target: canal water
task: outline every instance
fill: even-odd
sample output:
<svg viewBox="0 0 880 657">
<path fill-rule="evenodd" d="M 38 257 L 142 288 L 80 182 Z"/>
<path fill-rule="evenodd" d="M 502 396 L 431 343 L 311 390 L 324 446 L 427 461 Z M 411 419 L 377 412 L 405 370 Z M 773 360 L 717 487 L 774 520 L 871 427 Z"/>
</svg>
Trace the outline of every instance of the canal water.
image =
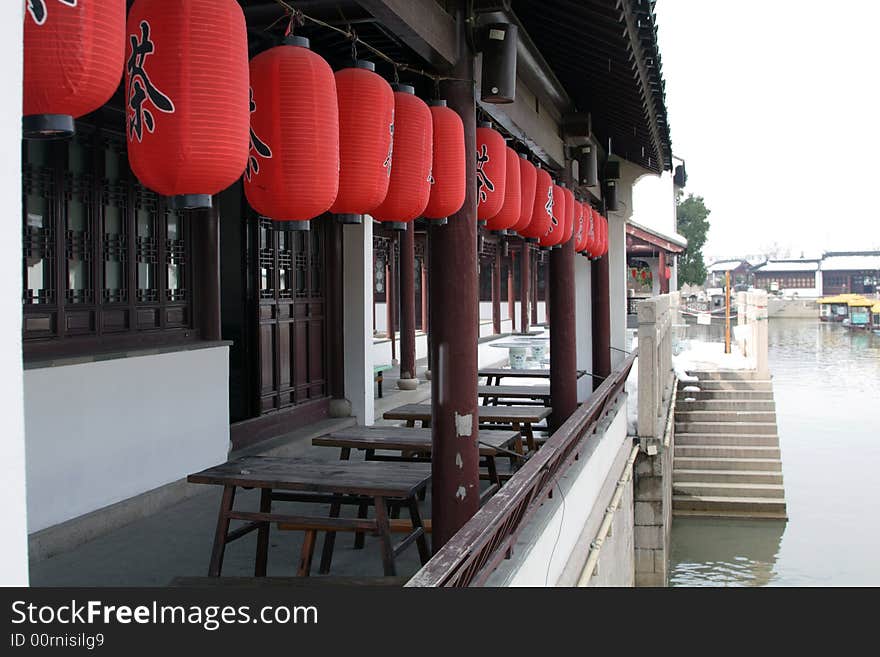
<svg viewBox="0 0 880 657">
<path fill-rule="evenodd" d="M 814 320 L 771 319 L 769 326 L 769 359 L 776 403 L 788 516 L 788 522 L 675 518 L 671 533 L 670 586 L 880 586 L 880 563 L 877 546 L 880 541 L 880 401 L 880 336 Z"/>
</svg>

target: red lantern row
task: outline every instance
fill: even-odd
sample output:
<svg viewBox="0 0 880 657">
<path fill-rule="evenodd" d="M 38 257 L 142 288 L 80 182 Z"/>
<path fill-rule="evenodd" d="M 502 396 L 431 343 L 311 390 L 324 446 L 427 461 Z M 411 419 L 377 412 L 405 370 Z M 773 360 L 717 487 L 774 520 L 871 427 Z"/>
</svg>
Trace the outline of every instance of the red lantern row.
<svg viewBox="0 0 880 657">
<path fill-rule="evenodd" d="M 26 3 L 24 26 L 23 134 L 27 138 L 55 138 L 73 135 L 75 119 L 96 110 L 110 99 L 118 87 L 122 73 L 125 48 L 126 5 L 124 0 L 90 2 L 33 0 Z"/>
</svg>

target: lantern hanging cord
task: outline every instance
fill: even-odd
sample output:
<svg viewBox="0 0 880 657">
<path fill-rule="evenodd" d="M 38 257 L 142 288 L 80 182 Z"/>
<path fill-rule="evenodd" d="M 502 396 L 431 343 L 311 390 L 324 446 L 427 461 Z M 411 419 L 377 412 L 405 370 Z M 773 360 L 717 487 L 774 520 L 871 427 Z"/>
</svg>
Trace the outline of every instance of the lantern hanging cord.
<svg viewBox="0 0 880 657">
<path fill-rule="evenodd" d="M 432 80 L 439 84 L 440 81 L 454 81 L 475 83 L 472 79 L 432 74 L 420 68 L 396 61 L 385 53 L 361 39 L 350 27 L 346 30 L 305 14 L 300 10 L 296 9 L 284 0 L 275 0 L 277 4 L 284 8 L 290 17 L 290 24 L 287 29 L 287 35 L 292 33 L 294 23 L 301 26 L 307 21 L 338 33 L 351 40 L 353 51 L 358 43 L 359 44 L 381 59 L 393 66 L 395 73 L 395 81 L 397 81 L 398 69 L 419 75 Z M 275 20 L 266 30 L 270 29 L 279 21 Z"/>
</svg>

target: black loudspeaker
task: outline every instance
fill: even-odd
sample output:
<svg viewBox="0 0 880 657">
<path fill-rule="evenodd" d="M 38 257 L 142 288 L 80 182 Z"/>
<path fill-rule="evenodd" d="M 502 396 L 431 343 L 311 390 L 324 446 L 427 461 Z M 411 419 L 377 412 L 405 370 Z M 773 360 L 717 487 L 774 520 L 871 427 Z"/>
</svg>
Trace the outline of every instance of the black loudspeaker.
<svg viewBox="0 0 880 657">
<path fill-rule="evenodd" d="M 618 160 L 610 161 L 610 160 L 606 162 L 604 170 L 605 172 L 604 178 L 607 180 L 616 180 L 620 178 L 620 164 Z"/>
<path fill-rule="evenodd" d="M 504 23 L 484 25 L 481 39 L 482 51 L 481 100 L 486 103 L 497 104 L 513 103 L 515 99 L 518 29 L 516 25 Z"/>
<path fill-rule="evenodd" d="M 687 182 L 687 176 L 684 163 L 683 163 L 675 167 L 674 172 L 674 185 L 681 188 L 685 187 Z"/>
<path fill-rule="evenodd" d="M 604 194 L 603 196 L 605 203 L 606 212 L 613 212 L 618 210 L 618 197 L 617 180 L 606 180 L 604 187 Z"/>
<path fill-rule="evenodd" d="M 596 146 L 590 144 L 577 148 L 577 157 L 579 173 L 578 176 L 580 185 L 591 187 L 598 185 L 598 167 Z"/>
</svg>

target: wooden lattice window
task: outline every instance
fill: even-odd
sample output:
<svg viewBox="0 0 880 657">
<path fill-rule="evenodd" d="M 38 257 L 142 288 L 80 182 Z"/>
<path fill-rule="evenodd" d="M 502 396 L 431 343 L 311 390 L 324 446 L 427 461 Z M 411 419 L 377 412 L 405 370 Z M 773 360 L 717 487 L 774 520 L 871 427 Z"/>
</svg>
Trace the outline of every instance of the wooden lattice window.
<svg viewBox="0 0 880 657">
<path fill-rule="evenodd" d="M 193 310 L 191 238 L 193 220 L 188 213 L 169 210 L 166 199 L 140 185 L 128 167 L 124 134 L 116 126 L 79 122 L 76 135 L 68 141 L 25 141 L 22 148 L 23 212 L 23 335 L 25 356 L 61 356 L 153 345 L 198 338 Z"/>
</svg>

